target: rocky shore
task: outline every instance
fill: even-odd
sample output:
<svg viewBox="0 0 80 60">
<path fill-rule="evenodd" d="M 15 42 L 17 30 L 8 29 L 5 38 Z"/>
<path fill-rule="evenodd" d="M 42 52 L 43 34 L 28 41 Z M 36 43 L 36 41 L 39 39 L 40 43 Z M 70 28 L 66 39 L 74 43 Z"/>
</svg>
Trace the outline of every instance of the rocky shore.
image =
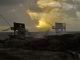
<svg viewBox="0 0 80 60">
<path fill-rule="evenodd" d="M 4 40 L 0 40 L 0 59 L 3 60 L 72 60 L 76 59 L 77 60 L 79 59 L 80 47 L 80 34 L 67 34 L 63 35 L 58 35 L 52 36 L 48 36 L 45 38 L 42 39 L 38 38 L 40 39 L 36 38 L 27 38 L 23 39 L 13 38 L 14 39 L 9 38 Z M 76 53 L 73 53 L 74 52 Z"/>
</svg>

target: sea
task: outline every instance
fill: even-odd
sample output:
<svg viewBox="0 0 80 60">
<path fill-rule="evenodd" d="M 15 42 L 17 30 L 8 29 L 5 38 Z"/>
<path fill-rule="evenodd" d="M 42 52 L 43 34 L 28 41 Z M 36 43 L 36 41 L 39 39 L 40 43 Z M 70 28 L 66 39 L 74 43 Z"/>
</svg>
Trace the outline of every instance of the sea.
<svg viewBox="0 0 80 60">
<path fill-rule="evenodd" d="M 30 32 L 30 35 L 34 37 L 35 38 L 42 38 L 46 35 L 51 35 L 49 34 L 54 35 L 56 34 L 54 33 L 50 32 L 52 33 L 48 32 L 50 33 L 46 32 Z M 8 36 L 10 35 L 14 35 L 14 33 L 12 32 L 0 32 L 0 39 L 3 40 L 10 37 Z M 26 34 L 27 38 L 29 35 L 27 32 Z M 17 34 L 17 33 L 16 32 L 16 34 Z"/>
<path fill-rule="evenodd" d="M 56 35 L 56 33 L 54 32 L 30 32 L 31 36 L 33 36 L 35 38 L 44 38 L 45 35 Z M 0 39 L 3 40 L 10 37 L 7 35 L 15 34 L 13 32 L 0 32 Z M 80 33 L 80 31 L 68 31 L 65 33 L 62 34 L 69 34 Z M 26 32 L 26 36 L 30 36 L 27 34 Z"/>
</svg>

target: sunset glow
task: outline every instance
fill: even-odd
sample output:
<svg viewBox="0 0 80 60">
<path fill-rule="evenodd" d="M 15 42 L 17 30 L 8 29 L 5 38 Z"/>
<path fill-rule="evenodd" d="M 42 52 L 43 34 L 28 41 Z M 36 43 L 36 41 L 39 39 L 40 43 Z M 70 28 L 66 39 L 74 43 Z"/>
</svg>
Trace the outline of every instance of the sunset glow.
<svg viewBox="0 0 80 60">
<path fill-rule="evenodd" d="M 40 28 L 47 27 L 48 26 L 44 19 L 40 20 L 39 19 L 39 24 L 35 27 Z"/>
<path fill-rule="evenodd" d="M 60 4 L 52 0 L 38 0 L 37 3 L 38 7 L 39 7 L 44 11 L 39 13 L 37 12 L 35 12 L 29 9 L 28 8 L 27 12 L 30 16 L 32 20 L 37 20 L 38 22 L 39 23 L 35 26 L 38 28 L 41 28 L 50 27 L 49 24 L 46 23 L 46 21 L 47 19 L 50 23 L 54 24 L 55 21 L 53 20 L 56 18 L 53 18 L 58 16 L 59 15 L 54 12 L 58 10 L 58 8 L 54 9 L 56 10 L 52 9 L 56 6 L 56 7 L 60 7 Z M 47 12 L 47 13 L 46 14 L 46 12 Z M 53 22 L 54 23 L 52 23 L 52 22 Z"/>
<path fill-rule="evenodd" d="M 4 15 L 2 16 L 5 17 L 6 20 L 9 20 L 8 19 L 13 21 L 14 22 L 24 23 L 24 24 L 29 27 L 25 27 L 27 28 L 31 31 L 41 31 L 45 30 L 44 31 L 48 29 L 53 29 L 51 28 L 53 24 L 54 27 L 55 25 L 55 23 L 58 22 L 62 23 L 66 23 L 68 31 L 69 30 L 80 30 L 79 26 L 80 28 L 80 0 L 1 0 L 0 3 L 0 15 Z M 1 17 L 0 16 L 0 23 L 1 27 L 0 25 L 0 30 L 5 29 L 6 29 L 7 24 L 8 25 L 6 22 L 5 23 Z M 8 21 L 11 25 L 13 25 L 11 21 Z"/>
<path fill-rule="evenodd" d="M 34 12 L 30 10 L 27 10 L 27 12 L 30 16 L 32 20 L 38 20 L 39 24 L 35 26 L 38 28 L 43 28 L 48 26 L 46 22 L 45 21 L 45 17 L 46 19 L 45 14 L 41 14 Z M 43 18 L 43 16 L 44 16 L 44 17 Z"/>
</svg>

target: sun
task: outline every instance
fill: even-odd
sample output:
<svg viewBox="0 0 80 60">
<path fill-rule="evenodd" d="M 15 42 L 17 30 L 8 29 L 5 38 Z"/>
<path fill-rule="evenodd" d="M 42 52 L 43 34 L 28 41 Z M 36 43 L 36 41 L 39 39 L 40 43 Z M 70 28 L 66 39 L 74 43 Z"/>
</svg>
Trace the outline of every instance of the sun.
<svg viewBox="0 0 80 60">
<path fill-rule="evenodd" d="M 35 26 L 38 28 L 40 28 L 40 26 Z"/>
<path fill-rule="evenodd" d="M 42 20 L 39 20 L 39 24 L 35 27 L 39 28 L 42 28 L 47 27 L 47 24 L 44 19 L 40 19 Z"/>
</svg>

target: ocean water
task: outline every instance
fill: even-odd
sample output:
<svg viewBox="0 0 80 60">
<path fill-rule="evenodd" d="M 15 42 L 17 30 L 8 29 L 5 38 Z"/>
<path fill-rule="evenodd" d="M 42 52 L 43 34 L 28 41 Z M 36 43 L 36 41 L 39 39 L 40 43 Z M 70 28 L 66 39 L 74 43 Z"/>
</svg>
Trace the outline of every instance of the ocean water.
<svg viewBox="0 0 80 60">
<path fill-rule="evenodd" d="M 54 32 L 30 32 L 33 37 L 36 38 L 42 38 L 46 35 L 56 35 L 56 33 Z M 7 36 L 13 34 L 13 32 L 0 32 L 0 39 L 3 40 L 7 38 L 9 38 L 9 36 Z M 76 33 L 80 33 L 80 31 L 67 31 L 69 32 L 65 32 L 71 34 Z M 26 36 L 30 36 L 27 34 L 26 32 Z"/>
<path fill-rule="evenodd" d="M 0 39 L 3 40 L 7 38 L 9 38 L 9 36 L 8 35 L 12 33 L 10 32 L 0 32 Z"/>
<path fill-rule="evenodd" d="M 35 38 L 42 38 L 46 35 L 55 35 L 55 33 L 53 32 L 31 32 L 31 35 Z M 13 32 L 0 32 L 0 39 L 3 40 L 10 37 L 7 35 L 15 34 Z M 26 36 L 30 36 L 27 34 L 26 32 Z"/>
</svg>

